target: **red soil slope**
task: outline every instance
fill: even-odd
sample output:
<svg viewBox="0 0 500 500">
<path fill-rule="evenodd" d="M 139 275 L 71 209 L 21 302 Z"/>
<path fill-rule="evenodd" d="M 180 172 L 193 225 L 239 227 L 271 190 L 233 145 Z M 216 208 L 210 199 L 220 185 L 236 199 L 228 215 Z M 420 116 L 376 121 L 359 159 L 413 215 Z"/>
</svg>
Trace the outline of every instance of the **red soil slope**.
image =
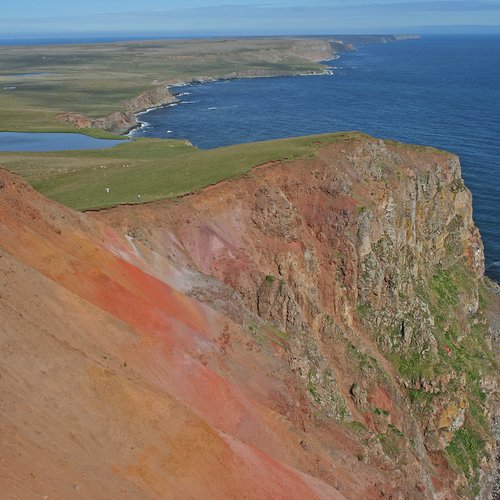
<svg viewBox="0 0 500 500">
<path fill-rule="evenodd" d="M 329 459 L 303 450 L 301 432 L 266 405 L 275 394 L 286 397 L 286 389 L 272 378 L 272 353 L 264 361 L 245 343 L 237 326 L 213 310 L 189 298 L 147 273 L 147 267 L 130 243 L 105 226 L 51 202 L 37 194 L 10 173 L 0 171 L 0 356 L 1 430 L 0 489 L 4 498 L 70 498 L 77 493 L 85 498 L 149 497 L 154 498 L 343 498 L 334 487 L 307 474 L 317 467 L 333 467 Z M 224 337 L 242 341 L 233 354 L 224 348 Z M 130 261 L 138 260 L 144 271 L 117 256 L 120 252 L 128 255 Z"/>
</svg>

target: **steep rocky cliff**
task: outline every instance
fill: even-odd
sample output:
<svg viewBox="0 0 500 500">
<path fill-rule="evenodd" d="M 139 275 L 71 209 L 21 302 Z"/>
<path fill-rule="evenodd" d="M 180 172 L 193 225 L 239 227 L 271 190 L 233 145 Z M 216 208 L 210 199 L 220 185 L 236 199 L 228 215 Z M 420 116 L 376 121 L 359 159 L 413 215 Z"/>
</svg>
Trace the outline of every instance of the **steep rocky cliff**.
<svg viewBox="0 0 500 500">
<path fill-rule="evenodd" d="M 491 420 L 497 385 L 491 337 L 485 313 L 489 300 L 492 323 L 498 320 L 499 302 L 486 290 L 481 239 L 472 219 L 471 198 L 461 179 L 458 157 L 435 150 L 386 142 L 353 134 L 312 144 L 306 158 L 260 165 L 241 178 L 228 180 L 180 199 L 81 214 L 51 202 L 5 171 L 0 170 L 0 386 L 1 397 L 0 490 L 9 498 L 68 498 L 78 494 L 88 498 L 395 498 L 489 498 L 495 454 Z"/>
<path fill-rule="evenodd" d="M 331 422 L 342 422 L 363 446 L 359 459 L 383 470 L 390 482 L 381 489 L 397 498 L 453 498 L 481 493 L 486 499 L 494 464 L 494 441 L 491 430 L 492 408 L 496 384 L 490 334 L 484 313 L 487 294 L 482 278 L 484 269 L 482 242 L 472 219 L 471 195 L 462 182 L 458 157 L 440 151 L 361 138 L 318 149 L 309 159 L 260 166 L 243 178 L 222 183 L 181 200 L 102 212 L 97 216 L 171 260 L 179 273 L 173 286 L 221 311 L 242 327 L 263 348 L 275 344 L 287 370 L 304 395 L 300 411 L 307 427 L 320 427 Z M 290 401 L 278 410 L 288 418 L 296 411 Z"/>
<path fill-rule="evenodd" d="M 126 133 L 130 130 L 138 125 L 135 114 L 150 108 L 173 103 L 178 100 L 173 96 L 165 85 L 158 85 L 150 90 L 144 92 L 135 98 L 123 103 L 123 111 L 114 113 L 105 117 L 99 118 L 90 118 L 81 114 L 68 112 L 58 115 L 59 119 L 78 128 L 95 128 L 105 130 L 112 133 L 121 134 Z"/>
</svg>

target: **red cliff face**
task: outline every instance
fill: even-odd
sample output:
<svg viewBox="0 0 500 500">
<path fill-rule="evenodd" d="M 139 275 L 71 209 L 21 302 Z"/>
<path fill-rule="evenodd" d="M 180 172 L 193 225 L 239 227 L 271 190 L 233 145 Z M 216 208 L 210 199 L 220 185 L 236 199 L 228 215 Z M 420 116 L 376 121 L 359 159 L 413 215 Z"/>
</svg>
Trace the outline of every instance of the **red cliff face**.
<svg viewBox="0 0 500 500">
<path fill-rule="evenodd" d="M 451 361 L 460 354 L 451 340 L 443 348 L 440 328 L 457 328 L 440 299 L 439 281 L 447 273 L 464 272 L 471 283 L 448 299 L 473 326 L 460 329 L 461 341 L 470 342 L 482 322 L 477 290 L 483 267 L 481 241 L 471 219 L 470 194 L 463 188 L 457 159 L 451 155 L 362 139 L 327 146 L 308 159 L 259 167 L 240 179 L 224 182 L 181 200 L 81 214 L 48 201 L 10 174 L 0 170 L 0 384 L 2 392 L 0 486 L 9 498 L 67 498 L 78 493 L 89 498 L 133 497 L 138 498 L 454 498 L 473 484 L 473 476 L 462 473 L 452 457 L 457 435 L 471 431 L 472 409 L 487 414 L 487 402 L 480 406 L 466 386 L 455 391 L 454 379 L 463 375 L 454 363 L 446 376 L 429 368 L 444 353 Z M 478 460 L 486 472 L 491 440 L 482 435 L 485 445 Z M 414 353 L 427 362 L 424 367 L 405 368 Z M 439 325 L 433 299 L 442 305 Z M 488 397 L 486 372 L 480 385 Z"/>
</svg>

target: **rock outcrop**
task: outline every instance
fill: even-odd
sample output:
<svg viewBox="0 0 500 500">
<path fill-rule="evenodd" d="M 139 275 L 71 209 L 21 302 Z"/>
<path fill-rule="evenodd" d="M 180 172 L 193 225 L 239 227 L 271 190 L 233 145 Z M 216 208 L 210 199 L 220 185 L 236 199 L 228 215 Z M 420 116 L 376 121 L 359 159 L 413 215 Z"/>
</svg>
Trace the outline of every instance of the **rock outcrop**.
<svg viewBox="0 0 500 500">
<path fill-rule="evenodd" d="M 103 130 L 117 134 L 122 134 L 126 133 L 137 126 L 138 124 L 135 114 L 150 108 L 178 102 L 165 85 L 158 85 L 150 90 L 144 92 L 135 98 L 124 102 L 123 105 L 123 111 L 113 113 L 105 117 L 99 118 L 90 118 L 82 114 L 69 112 L 58 115 L 58 118 L 64 122 L 79 128 L 94 128 Z"/>
<path fill-rule="evenodd" d="M 46 200 L 13 175 L 0 170 L 0 385 L 2 395 L 0 489 L 9 498 L 67 498 L 79 494 L 88 498 L 352 498 L 489 498 L 495 453 L 491 422 L 497 382 L 486 311 L 487 301 L 498 301 L 486 291 L 481 239 L 472 219 L 471 198 L 462 181 L 457 157 L 440 151 L 379 141 L 362 135 L 325 145 L 313 144 L 308 158 L 260 165 L 242 177 L 225 181 L 180 199 L 81 214 Z"/>
</svg>

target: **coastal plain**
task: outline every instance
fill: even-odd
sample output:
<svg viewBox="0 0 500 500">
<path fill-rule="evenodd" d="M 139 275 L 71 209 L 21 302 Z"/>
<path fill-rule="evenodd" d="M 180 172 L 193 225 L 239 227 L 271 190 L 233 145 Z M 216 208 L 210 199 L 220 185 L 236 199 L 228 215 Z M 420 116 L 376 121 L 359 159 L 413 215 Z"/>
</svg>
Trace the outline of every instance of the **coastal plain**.
<svg viewBox="0 0 500 500">
<path fill-rule="evenodd" d="M 323 67 L 314 61 L 328 58 L 332 53 L 327 39 L 269 38 L 243 39 L 177 40 L 123 42 L 95 44 L 73 44 L 3 47 L 0 56 L 0 131 L 74 131 L 72 126 L 61 121 L 58 117 L 61 113 L 79 113 L 91 118 L 97 118 L 123 111 L 123 104 L 144 92 L 171 83 L 223 77 L 286 75 L 321 72 Z"/>
</svg>

